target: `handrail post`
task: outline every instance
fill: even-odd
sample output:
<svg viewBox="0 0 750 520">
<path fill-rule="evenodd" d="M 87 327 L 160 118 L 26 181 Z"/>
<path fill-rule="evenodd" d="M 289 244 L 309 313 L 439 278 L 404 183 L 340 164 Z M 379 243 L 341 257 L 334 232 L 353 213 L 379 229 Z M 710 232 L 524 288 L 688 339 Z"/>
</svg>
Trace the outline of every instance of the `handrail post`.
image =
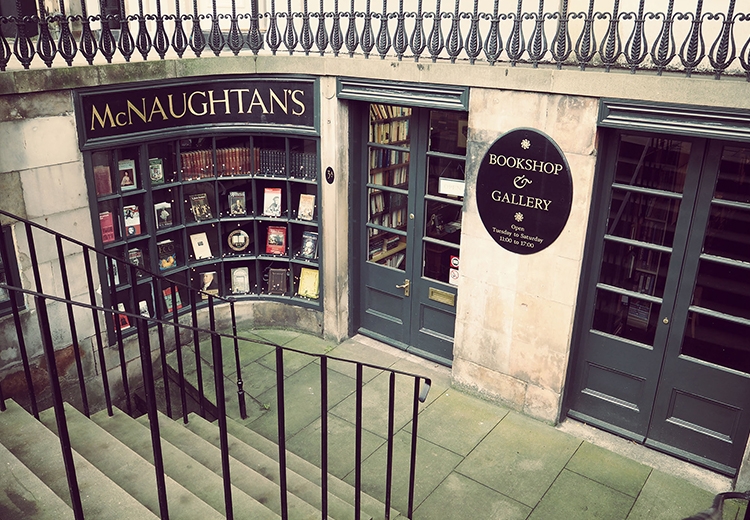
<svg viewBox="0 0 750 520">
<path fill-rule="evenodd" d="M 100 366 L 103 390 L 107 412 L 110 417 L 113 415 L 112 401 L 107 372 L 107 367 L 105 358 L 102 337 L 102 333 L 99 318 L 99 312 L 94 308 L 96 305 L 96 298 L 95 289 L 93 283 L 93 272 L 89 253 L 91 249 L 87 247 L 84 250 L 84 262 L 88 285 L 92 316 L 92 320 L 94 325 L 95 337 L 97 345 L 97 350 Z M 106 325 L 107 315 L 104 315 Z M 113 314 L 112 319 L 115 319 Z"/>
<path fill-rule="evenodd" d="M 412 416 L 412 434 L 411 445 L 409 478 L 408 495 L 408 505 L 407 518 L 413 518 L 414 497 L 416 468 L 417 446 L 418 437 L 417 436 L 418 425 L 419 403 L 422 401 L 420 397 L 420 377 L 416 376 L 414 380 L 413 411 Z"/>
<path fill-rule="evenodd" d="M 320 359 L 321 371 L 321 518 L 328 518 L 328 382 L 327 357 L 323 355 Z"/>
<path fill-rule="evenodd" d="M 205 396 L 202 372 L 202 363 L 200 353 L 200 339 L 198 330 L 197 303 L 197 291 L 192 288 L 188 289 L 193 330 L 193 343 L 196 366 L 196 374 L 200 416 L 206 418 L 205 403 Z"/>
<path fill-rule="evenodd" d="M 233 509 L 230 470 L 230 464 L 226 409 L 224 384 L 223 358 L 222 354 L 221 337 L 216 331 L 216 327 L 213 296 L 209 294 L 208 301 L 211 336 L 211 341 L 215 387 L 220 439 L 220 446 L 225 505 L 225 515 L 228 520 L 233 520 Z"/>
<path fill-rule="evenodd" d="M 355 516 L 355 520 L 360 520 L 361 516 L 361 504 L 362 456 L 362 432 L 363 426 L 362 422 L 363 404 L 363 365 L 360 363 L 356 363 L 356 399 L 355 422 Z"/>
<path fill-rule="evenodd" d="M 394 440 L 395 414 L 395 373 L 391 372 L 389 378 L 388 418 L 387 451 L 385 501 L 385 519 L 390 520 L 390 515 L 392 492 L 391 488 L 392 486 Z"/>
<path fill-rule="evenodd" d="M 287 520 L 288 516 L 287 481 L 286 446 L 285 419 L 284 382 L 284 374 L 283 357 L 284 349 L 280 346 L 276 346 L 276 366 L 277 388 L 277 413 L 278 435 L 279 461 L 279 480 L 281 507 L 281 516 L 283 520 Z"/>
<path fill-rule="evenodd" d="M 169 516 L 166 492 L 166 483 L 164 465 L 161 446 L 161 441 L 156 400 L 155 387 L 148 326 L 146 318 L 140 316 L 135 318 L 137 330 L 141 361 L 142 375 L 150 429 L 156 479 L 158 500 L 159 500 L 160 516 L 162 520 L 168 520 Z"/>
<path fill-rule="evenodd" d="M 241 364 L 237 332 L 237 327 L 235 307 L 235 299 L 230 297 L 229 301 L 231 314 L 232 327 L 234 339 L 234 349 L 237 384 L 237 391 L 240 416 L 243 420 L 247 418 L 247 414 L 245 394 L 243 386 L 243 382 L 241 372 Z"/>
<path fill-rule="evenodd" d="M 83 520 L 84 518 L 79 486 L 78 485 L 73 457 L 73 452 L 66 420 L 62 395 L 55 356 L 54 346 L 51 334 L 48 311 L 45 298 L 41 296 L 35 296 L 35 303 L 43 348 L 47 364 L 58 435 L 61 444 L 62 454 L 74 516 L 78 520 Z"/>
</svg>

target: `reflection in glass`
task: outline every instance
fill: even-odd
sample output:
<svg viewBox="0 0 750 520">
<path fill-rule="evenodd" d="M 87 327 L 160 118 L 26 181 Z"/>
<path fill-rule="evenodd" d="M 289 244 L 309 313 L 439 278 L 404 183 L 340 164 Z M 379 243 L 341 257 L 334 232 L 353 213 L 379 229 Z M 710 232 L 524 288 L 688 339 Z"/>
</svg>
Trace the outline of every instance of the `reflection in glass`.
<svg viewBox="0 0 750 520">
<path fill-rule="evenodd" d="M 453 247 L 441 244 L 437 244 L 429 242 L 424 242 L 424 255 L 423 276 L 440 282 L 456 284 L 458 276 L 458 268 L 457 260 L 459 256 L 459 250 L 457 246 Z"/>
<path fill-rule="evenodd" d="M 680 204 L 680 200 L 617 189 L 613 188 L 611 198 L 609 219 L 607 225 L 607 234 L 654 244 L 671 247 L 673 242 L 675 225 L 677 218 Z"/>
<path fill-rule="evenodd" d="M 456 244 L 460 244 L 461 216 L 461 206 L 446 203 L 432 200 L 426 200 L 426 209 L 425 236 Z"/>
<path fill-rule="evenodd" d="M 705 260 L 701 260 L 696 284 L 693 295 L 692 305 L 720 312 L 724 314 L 750 319 L 750 268 L 739 266 L 732 266 Z"/>
<path fill-rule="evenodd" d="M 442 111 L 431 111 L 430 116 L 430 133 L 429 150 L 439 152 L 460 155 L 465 155 L 466 151 L 468 122 L 468 115 L 464 112 Z"/>
<path fill-rule="evenodd" d="M 676 140 L 637 136 L 623 135 L 620 142 L 615 177 L 617 183 L 682 193 L 687 170 L 691 147 L 690 143 Z"/>
<path fill-rule="evenodd" d="M 408 146 L 410 138 L 410 117 L 412 112 L 411 108 L 398 106 L 378 104 L 370 104 L 369 142 L 373 143 L 394 145 L 401 146 Z"/>
<path fill-rule="evenodd" d="M 598 289 L 596 294 L 595 311 L 592 329 L 648 345 L 653 345 L 660 307 L 660 304 L 604 290 Z"/>
<path fill-rule="evenodd" d="M 726 320 L 689 311 L 687 324 L 682 346 L 682 354 L 743 372 L 750 373 L 750 326 Z"/>
<path fill-rule="evenodd" d="M 708 227 L 704 241 L 703 253 L 715 255 L 742 261 L 750 262 L 750 208 L 745 209 L 721 206 L 714 204 L 711 209 Z"/>
<path fill-rule="evenodd" d="M 428 158 L 428 168 L 427 191 L 427 195 L 448 197 L 457 200 L 462 200 L 464 191 L 464 160 L 459 160 L 432 156 Z"/>
<path fill-rule="evenodd" d="M 666 276 L 671 254 L 643 247 L 637 247 L 613 241 L 606 241 L 604 249 L 599 282 L 632 291 L 659 297 L 663 297 Z"/>
<path fill-rule="evenodd" d="M 717 199 L 722 199 L 750 203 L 750 149 L 735 147 L 725 147 L 723 151 L 720 166 L 720 170 L 716 186 L 714 197 Z"/>
</svg>

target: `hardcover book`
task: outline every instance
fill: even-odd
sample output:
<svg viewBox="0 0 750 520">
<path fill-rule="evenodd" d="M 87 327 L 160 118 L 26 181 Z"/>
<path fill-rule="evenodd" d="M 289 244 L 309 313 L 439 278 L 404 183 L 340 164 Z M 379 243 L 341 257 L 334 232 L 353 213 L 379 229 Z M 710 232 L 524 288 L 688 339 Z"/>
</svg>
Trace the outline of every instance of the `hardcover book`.
<svg viewBox="0 0 750 520">
<path fill-rule="evenodd" d="M 161 229 L 173 226 L 172 207 L 171 202 L 162 202 L 154 204 L 155 217 L 157 226 L 157 229 Z"/>
<path fill-rule="evenodd" d="M 141 224 L 139 208 L 137 205 L 127 205 L 123 207 L 125 231 L 127 236 L 135 236 L 141 234 Z"/>
<path fill-rule="evenodd" d="M 250 292 L 249 269 L 248 267 L 241 267 L 239 268 L 235 268 L 231 270 L 231 278 L 232 282 L 231 289 L 232 294 L 246 294 Z"/>
<path fill-rule="evenodd" d="M 193 214 L 196 221 L 201 221 L 213 219 L 210 206 L 208 201 L 208 197 L 206 193 L 202 193 L 198 194 L 193 194 L 189 197 Z"/>
<path fill-rule="evenodd" d="M 204 300 L 208 299 L 208 295 L 219 295 L 219 289 L 217 273 L 214 271 L 202 273 L 201 278 L 201 291 L 203 291 L 200 298 Z"/>
<path fill-rule="evenodd" d="M 97 196 L 102 196 L 112 194 L 113 190 L 110 169 L 109 165 L 106 164 L 94 165 L 94 175 L 95 187 Z"/>
<path fill-rule="evenodd" d="M 152 185 L 157 185 L 164 184 L 165 181 L 164 174 L 163 162 L 161 158 L 149 158 L 149 174 Z"/>
<path fill-rule="evenodd" d="M 317 258 L 318 244 L 318 233 L 309 231 L 305 231 L 302 236 L 302 240 L 298 256 L 305 259 L 313 259 Z"/>
<path fill-rule="evenodd" d="M 319 274 L 317 269 L 307 268 L 303 267 L 300 272 L 300 276 L 298 290 L 298 295 L 305 298 L 318 299 L 319 295 Z"/>
<path fill-rule="evenodd" d="M 281 188 L 265 188 L 264 193 L 263 215 L 277 217 L 281 216 L 281 205 L 282 195 Z"/>
<path fill-rule="evenodd" d="M 267 254 L 284 255 L 286 251 L 286 227 L 280 226 L 268 226 L 267 237 L 266 252 Z"/>
<path fill-rule="evenodd" d="M 303 220 L 309 221 L 313 220 L 315 201 L 315 195 L 311 194 L 301 194 L 300 197 L 298 211 L 298 219 Z"/>
<path fill-rule="evenodd" d="M 114 220 L 112 212 L 108 211 L 99 213 L 101 233 L 103 243 L 107 244 L 115 241 L 115 237 Z"/>
<path fill-rule="evenodd" d="M 120 187 L 123 191 L 136 189 L 137 185 L 135 161 L 131 159 L 123 159 L 118 162 L 118 167 L 120 179 Z"/>
<path fill-rule="evenodd" d="M 131 327 L 128 316 L 124 314 L 116 314 L 116 318 L 119 324 L 119 328 L 122 330 Z M 117 306 L 118 311 L 122 312 L 126 312 L 125 307 L 123 303 L 118 303 Z"/>
<path fill-rule="evenodd" d="M 246 207 L 246 196 L 244 191 L 231 191 L 228 196 L 229 210 L 229 214 L 232 216 L 244 216 L 247 214 Z"/>
<path fill-rule="evenodd" d="M 128 258 L 131 263 L 138 267 L 145 267 L 145 262 L 141 248 L 133 248 L 128 251 Z M 135 271 L 137 277 L 142 277 L 145 273 L 139 269 Z"/>
<path fill-rule="evenodd" d="M 171 239 L 167 239 L 156 243 L 157 244 L 159 263 L 159 271 L 165 271 L 178 266 L 174 241 Z"/>
<path fill-rule="evenodd" d="M 272 268 L 269 270 L 268 291 L 269 294 L 285 294 L 287 291 L 287 270 L 285 269 Z"/>
<path fill-rule="evenodd" d="M 193 249 L 195 259 L 197 260 L 209 258 L 213 257 L 207 235 L 204 231 L 200 233 L 192 234 L 190 237 Z"/>
<path fill-rule="evenodd" d="M 162 291 L 165 304 L 168 313 L 171 313 L 173 310 L 173 306 L 176 302 L 176 309 L 181 309 L 182 305 L 179 290 L 174 293 L 175 297 L 172 297 L 172 287 L 168 287 Z"/>
</svg>

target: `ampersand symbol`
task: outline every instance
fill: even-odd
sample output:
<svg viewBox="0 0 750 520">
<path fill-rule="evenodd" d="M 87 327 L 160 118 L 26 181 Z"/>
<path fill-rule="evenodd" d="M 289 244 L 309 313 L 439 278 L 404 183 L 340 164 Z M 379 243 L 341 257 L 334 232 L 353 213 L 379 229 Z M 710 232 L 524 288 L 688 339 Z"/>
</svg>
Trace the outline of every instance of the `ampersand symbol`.
<svg viewBox="0 0 750 520">
<path fill-rule="evenodd" d="M 515 177 L 513 182 L 514 186 L 518 189 L 522 189 L 533 182 L 529 179 L 524 176 L 526 175 L 520 175 L 522 176 Z"/>
</svg>

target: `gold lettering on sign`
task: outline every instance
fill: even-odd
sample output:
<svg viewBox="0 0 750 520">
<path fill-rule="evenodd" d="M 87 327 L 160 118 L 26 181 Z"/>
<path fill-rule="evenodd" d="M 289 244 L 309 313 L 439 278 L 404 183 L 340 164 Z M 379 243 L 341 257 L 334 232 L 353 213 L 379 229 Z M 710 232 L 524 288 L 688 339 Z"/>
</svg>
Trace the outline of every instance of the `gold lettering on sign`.
<svg viewBox="0 0 750 520">
<path fill-rule="evenodd" d="M 248 89 L 233 89 L 229 91 L 236 94 L 237 92 L 238 104 L 238 113 L 243 113 L 244 111 L 244 98 L 243 93 L 247 92 L 248 93 L 251 91 Z"/>
<path fill-rule="evenodd" d="M 230 112 L 230 102 L 228 93 L 228 89 L 224 89 L 224 99 L 214 99 L 214 91 L 212 90 L 208 91 L 209 97 L 209 101 L 211 109 L 210 110 L 210 115 L 215 115 L 214 107 L 215 103 L 224 103 L 225 108 L 224 113 L 228 115 L 232 112 Z"/>
<path fill-rule="evenodd" d="M 543 199 L 535 197 L 505 192 L 504 193 L 499 190 L 494 190 L 491 194 L 493 201 L 525 207 L 545 211 L 549 211 L 549 207 L 552 201 L 547 199 Z"/>
<path fill-rule="evenodd" d="M 105 104 L 104 115 L 100 114 L 95 105 L 92 105 L 92 115 L 91 126 L 90 130 L 93 131 L 95 130 L 95 122 L 98 121 L 100 126 L 103 128 L 105 127 L 105 117 L 108 122 L 109 120 L 110 127 L 115 128 L 115 122 L 109 104 Z"/>
<path fill-rule="evenodd" d="M 188 98 L 188 108 L 193 115 L 198 116 L 202 116 L 207 114 L 207 103 L 202 103 L 202 112 L 196 112 L 193 106 L 193 102 L 192 101 L 194 96 L 199 95 L 206 97 L 205 92 L 199 91 L 193 91 Z"/>
<path fill-rule="evenodd" d="M 148 122 L 151 122 L 155 113 L 161 114 L 163 120 L 167 120 L 168 118 L 160 101 L 158 97 L 154 97 L 154 102 L 152 106 L 151 111 L 149 115 Z"/>
<path fill-rule="evenodd" d="M 248 109 L 247 113 L 252 113 L 253 107 L 257 105 L 261 107 L 263 113 L 265 114 L 269 113 L 264 103 L 260 94 L 257 89 L 255 89 L 251 100 L 249 109 Z"/>
<path fill-rule="evenodd" d="M 141 98 L 142 106 L 140 111 L 130 100 L 127 100 L 128 118 L 128 124 L 132 126 L 132 115 L 133 111 L 145 124 L 147 122 L 146 111 L 146 103 L 145 98 Z"/>
<path fill-rule="evenodd" d="M 183 105 L 183 112 L 179 115 L 175 114 L 173 103 L 173 94 L 169 94 L 168 97 L 170 113 L 174 118 L 179 119 L 185 115 L 187 111 L 187 101 L 186 97 L 187 95 L 184 91 L 182 95 L 183 101 L 182 99 Z"/>
<path fill-rule="evenodd" d="M 304 95 L 304 92 L 301 90 L 294 90 L 291 94 L 292 101 L 299 106 L 300 110 L 298 111 L 293 109 L 292 114 L 296 116 L 302 116 L 305 112 L 305 106 L 303 102 L 299 98 L 298 100 L 298 95 Z"/>
</svg>

